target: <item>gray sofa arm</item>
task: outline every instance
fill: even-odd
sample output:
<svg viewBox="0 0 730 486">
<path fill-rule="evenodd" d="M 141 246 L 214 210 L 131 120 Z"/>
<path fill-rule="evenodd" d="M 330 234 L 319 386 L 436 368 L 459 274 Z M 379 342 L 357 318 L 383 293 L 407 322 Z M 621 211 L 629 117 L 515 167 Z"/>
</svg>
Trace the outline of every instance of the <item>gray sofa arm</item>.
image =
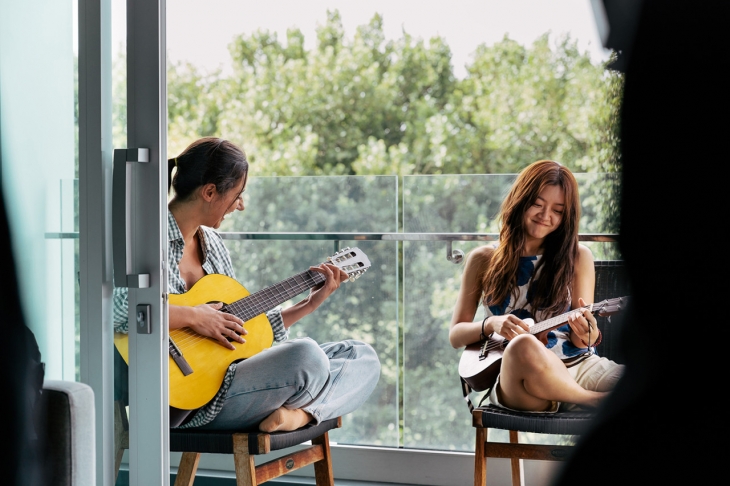
<svg viewBox="0 0 730 486">
<path fill-rule="evenodd" d="M 86 384 L 68 381 L 45 380 L 43 386 L 41 420 L 43 424 L 41 432 L 45 437 L 42 458 L 49 484 L 61 486 L 93 486 L 96 481 L 95 466 L 95 407 L 93 390 Z"/>
</svg>

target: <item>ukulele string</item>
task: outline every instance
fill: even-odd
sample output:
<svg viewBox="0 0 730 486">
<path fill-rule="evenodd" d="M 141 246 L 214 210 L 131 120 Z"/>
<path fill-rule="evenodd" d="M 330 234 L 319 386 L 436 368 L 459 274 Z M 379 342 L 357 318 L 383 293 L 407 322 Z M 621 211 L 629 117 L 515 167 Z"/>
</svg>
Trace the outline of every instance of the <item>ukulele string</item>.
<svg viewBox="0 0 730 486">
<path fill-rule="evenodd" d="M 540 328 L 539 330 L 531 330 L 530 334 L 536 334 L 544 331 L 554 326 L 557 321 L 559 326 L 563 322 L 567 322 L 567 317 L 570 313 L 578 311 L 588 310 L 591 306 L 589 305 L 565 313 L 543 321 L 534 325 Z M 481 347 L 481 352 L 488 352 L 502 347 L 502 343 L 500 341 L 490 340 L 485 347 Z M 593 304 L 593 312 L 599 312 L 603 309 L 602 302 L 597 305 Z M 505 337 L 506 342 L 508 341 Z"/>
</svg>

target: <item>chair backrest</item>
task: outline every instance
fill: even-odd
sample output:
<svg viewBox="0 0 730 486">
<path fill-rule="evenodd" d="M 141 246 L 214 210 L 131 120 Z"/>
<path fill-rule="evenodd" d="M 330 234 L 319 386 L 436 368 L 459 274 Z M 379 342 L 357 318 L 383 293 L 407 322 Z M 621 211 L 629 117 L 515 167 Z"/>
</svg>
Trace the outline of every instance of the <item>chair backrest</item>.
<svg viewBox="0 0 730 486">
<path fill-rule="evenodd" d="M 595 290 L 595 302 L 620 297 L 630 296 L 629 280 L 623 260 L 600 260 L 595 262 L 596 283 Z M 622 324 L 625 318 L 625 311 L 609 317 L 603 317 L 597 316 L 598 325 L 603 335 L 602 343 L 597 347 L 597 352 L 600 356 L 604 356 L 617 362 L 623 363 L 623 357 L 620 351 L 622 347 L 620 343 Z"/>
</svg>

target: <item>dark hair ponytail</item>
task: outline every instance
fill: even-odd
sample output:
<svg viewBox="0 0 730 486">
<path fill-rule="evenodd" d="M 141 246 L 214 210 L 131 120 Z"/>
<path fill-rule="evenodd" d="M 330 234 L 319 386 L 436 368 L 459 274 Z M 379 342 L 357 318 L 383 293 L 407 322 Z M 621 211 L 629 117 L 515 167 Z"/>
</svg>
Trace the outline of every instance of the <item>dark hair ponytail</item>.
<svg viewBox="0 0 730 486">
<path fill-rule="evenodd" d="M 190 144 L 179 156 L 168 160 L 168 193 L 170 188 L 174 189 L 176 199 L 182 201 L 186 200 L 194 193 L 197 188 L 210 183 L 214 184 L 219 194 L 224 194 L 236 185 L 248 173 L 248 163 L 245 153 L 234 144 L 226 140 L 214 137 L 204 137 Z M 177 170 L 173 177 L 172 173 L 176 166 Z"/>
</svg>

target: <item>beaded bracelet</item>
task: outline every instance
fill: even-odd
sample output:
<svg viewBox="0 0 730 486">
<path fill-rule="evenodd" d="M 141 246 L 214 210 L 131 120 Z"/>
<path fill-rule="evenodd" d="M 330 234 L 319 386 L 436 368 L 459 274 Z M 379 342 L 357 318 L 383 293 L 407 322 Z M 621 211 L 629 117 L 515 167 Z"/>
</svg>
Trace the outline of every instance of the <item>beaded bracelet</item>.
<svg viewBox="0 0 730 486">
<path fill-rule="evenodd" d="M 599 333 L 598 336 L 597 340 L 591 345 L 590 345 L 584 341 L 585 340 L 580 339 L 583 345 L 585 345 L 587 347 L 593 347 L 597 346 L 601 343 L 602 339 L 602 333 L 599 328 L 598 333 Z M 590 341 L 590 336 L 589 339 Z"/>
</svg>

